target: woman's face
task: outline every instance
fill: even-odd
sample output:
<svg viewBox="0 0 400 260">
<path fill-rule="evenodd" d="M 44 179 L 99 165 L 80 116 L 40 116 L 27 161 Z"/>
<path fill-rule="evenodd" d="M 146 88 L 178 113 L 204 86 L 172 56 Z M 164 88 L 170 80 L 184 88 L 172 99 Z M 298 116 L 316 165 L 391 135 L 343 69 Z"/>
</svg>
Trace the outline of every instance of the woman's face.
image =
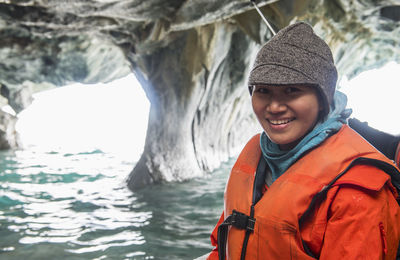
<svg viewBox="0 0 400 260">
<path fill-rule="evenodd" d="M 320 110 L 317 91 L 314 87 L 310 86 L 293 85 L 279 86 L 270 86 L 260 85 L 253 87 L 252 102 L 253 109 L 258 120 L 271 141 L 279 145 L 281 150 L 289 150 L 296 146 L 305 135 L 311 131 L 317 122 Z"/>
</svg>

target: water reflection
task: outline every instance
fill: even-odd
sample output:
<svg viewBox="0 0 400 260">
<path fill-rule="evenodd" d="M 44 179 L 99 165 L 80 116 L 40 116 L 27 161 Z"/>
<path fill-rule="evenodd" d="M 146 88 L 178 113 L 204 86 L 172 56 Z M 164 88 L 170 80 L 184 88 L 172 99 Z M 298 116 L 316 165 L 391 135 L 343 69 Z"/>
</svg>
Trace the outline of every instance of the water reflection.
<svg viewBox="0 0 400 260">
<path fill-rule="evenodd" d="M 99 151 L 85 153 L 65 154 L 56 152 L 44 153 L 33 150 L 0 153 L 0 164 L 2 169 L 0 176 L 0 259 L 21 259 L 25 257 L 32 259 L 189 259 L 202 255 L 210 250 L 209 235 L 221 212 L 224 186 L 231 161 L 214 174 L 212 178 L 206 178 L 178 184 L 155 185 L 134 193 L 128 190 L 126 184 L 126 178 L 135 162 L 118 159 L 115 155 L 103 153 Z"/>
</svg>

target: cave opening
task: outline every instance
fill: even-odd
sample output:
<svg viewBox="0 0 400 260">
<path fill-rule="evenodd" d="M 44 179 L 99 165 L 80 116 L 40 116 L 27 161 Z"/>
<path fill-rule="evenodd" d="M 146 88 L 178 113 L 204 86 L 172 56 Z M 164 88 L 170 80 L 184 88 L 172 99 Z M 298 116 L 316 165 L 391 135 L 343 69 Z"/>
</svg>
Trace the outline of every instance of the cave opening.
<svg viewBox="0 0 400 260">
<path fill-rule="evenodd" d="M 15 128 L 19 134 L 23 148 L 38 149 L 49 152 L 53 151 L 65 153 L 73 153 L 99 151 L 106 153 L 111 153 L 135 161 L 139 159 L 143 150 L 146 132 L 150 104 L 142 88 L 134 75 L 130 74 L 127 76 L 105 84 L 96 84 L 86 85 L 78 83 L 40 92 L 33 95 L 34 99 L 30 106 L 18 114 L 18 121 Z"/>
<path fill-rule="evenodd" d="M 397 80 L 400 69 L 400 64 L 393 61 L 387 63 L 381 67 L 365 71 L 359 74 L 350 80 L 344 77 L 339 84 L 339 89 L 348 96 L 348 107 L 352 108 L 353 110 L 351 117 L 355 117 L 361 121 L 366 122 L 372 127 L 391 134 L 394 135 L 400 135 L 400 122 L 397 118 L 396 112 L 400 110 L 400 104 L 399 100 L 400 94 L 400 88 Z"/>
</svg>

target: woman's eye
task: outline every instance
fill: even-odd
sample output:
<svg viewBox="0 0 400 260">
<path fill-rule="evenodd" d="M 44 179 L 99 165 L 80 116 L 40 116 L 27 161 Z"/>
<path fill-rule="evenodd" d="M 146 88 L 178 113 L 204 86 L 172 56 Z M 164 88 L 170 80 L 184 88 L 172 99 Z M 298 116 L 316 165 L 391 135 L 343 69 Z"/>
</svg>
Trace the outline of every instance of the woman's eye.
<svg viewBox="0 0 400 260">
<path fill-rule="evenodd" d="M 258 93 L 264 94 L 269 93 L 269 90 L 266 88 L 260 87 L 256 87 L 256 90 L 254 90 Z"/>
<path fill-rule="evenodd" d="M 296 87 L 287 87 L 285 91 L 287 94 L 288 92 L 288 94 L 297 92 L 302 91 L 298 88 Z"/>
</svg>

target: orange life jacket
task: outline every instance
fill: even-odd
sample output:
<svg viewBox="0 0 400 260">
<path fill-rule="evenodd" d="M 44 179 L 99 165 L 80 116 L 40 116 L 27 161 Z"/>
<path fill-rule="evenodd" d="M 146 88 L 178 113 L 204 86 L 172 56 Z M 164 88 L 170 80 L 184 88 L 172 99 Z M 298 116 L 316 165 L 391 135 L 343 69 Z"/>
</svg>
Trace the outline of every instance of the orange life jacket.
<svg viewBox="0 0 400 260">
<path fill-rule="evenodd" d="M 239 156 L 231 172 L 225 191 L 224 215 L 225 219 L 233 213 L 237 215 L 242 213 L 248 216 L 248 221 L 242 225 L 244 229 L 238 228 L 234 225 L 229 227 L 227 236 L 226 259 L 252 259 L 315 259 L 306 252 L 304 244 L 318 257 L 324 242 L 326 225 L 329 220 L 328 211 L 336 193 L 340 187 L 351 185 L 354 189 L 371 192 L 379 192 L 383 190 L 390 195 L 389 206 L 391 219 L 386 219 L 394 227 L 390 234 L 390 241 L 384 241 L 384 245 L 388 259 L 394 259 L 396 254 L 400 235 L 400 210 L 396 200 L 398 196 L 396 191 L 390 183 L 390 176 L 373 166 L 354 163 L 361 157 L 377 161 L 394 168 L 394 164 L 346 125 L 338 133 L 325 140 L 322 144 L 305 155 L 294 164 L 268 188 L 266 192 L 257 203 L 253 205 L 255 174 L 261 155 L 259 135 L 252 138 L 245 147 Z M 299 221 L 312 203 L 312 199 L 329 185 L 336 188 L 330 191 L 324 205 L 316 205 L 316 209 L 311 211 L 311 215 L 300 225 Z M 345 174 L 337 178 L 341 173 Z"/>
</svg>

